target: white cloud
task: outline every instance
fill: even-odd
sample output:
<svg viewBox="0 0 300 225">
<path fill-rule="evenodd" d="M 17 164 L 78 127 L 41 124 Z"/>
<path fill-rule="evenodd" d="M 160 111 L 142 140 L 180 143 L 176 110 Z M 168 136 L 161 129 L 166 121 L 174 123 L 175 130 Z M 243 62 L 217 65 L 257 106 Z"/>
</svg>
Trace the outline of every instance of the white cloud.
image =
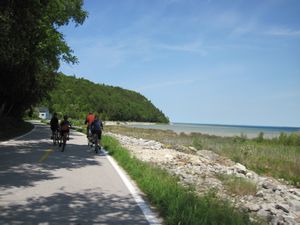
<svg viewBox="0 0 300 225">
<path fill-rule="evenodd" d="M 279 36 L 296 37 L 300 37 L 300 30 L 297 30 L 293 29 L 295 30 L 288 28 L 282 28 L 276 27 L 278 28 L 273 28 L 265 32 L 268 35 Z"/>
</svg>

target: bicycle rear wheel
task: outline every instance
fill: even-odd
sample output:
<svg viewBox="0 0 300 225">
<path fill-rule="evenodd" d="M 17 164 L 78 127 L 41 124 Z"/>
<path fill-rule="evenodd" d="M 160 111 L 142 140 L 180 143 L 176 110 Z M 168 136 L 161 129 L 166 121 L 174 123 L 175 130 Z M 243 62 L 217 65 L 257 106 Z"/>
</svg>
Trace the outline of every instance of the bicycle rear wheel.
<svg viewBox="0 0 300 225">
<path fill-rule="evenodd" d="M 56 136 L 55 131 L 53 134 L 52 132 L 53 144 L 54 146 L 56 143 Z"/>
<path fill-rule="evenodd" d="M 62 147 L 61 151 L 63 152 L 65 149 L 67 139 L 67 135 L 65 132 L 63 135 L 62 142 L 63 140 Z"/>
<path fill-rule="evenodd" d="M 93 137 L 95 146 L 95 152 L 98 153 L 99 146 L 98 143 L 98 136 L 96 132 Z"/>
<path fill-rule="evenodd" d="M 61 149 L 62 153 L 65 149 L 66 143 L 66 141 L 63 141 L 62 146 L 62 151 Z"/>
<path fill-rule="evenodd" d="M 56 130 L 53 135 L 53 143 L 55 146 L 58 142 L 58 134 Z"/>
</svg>

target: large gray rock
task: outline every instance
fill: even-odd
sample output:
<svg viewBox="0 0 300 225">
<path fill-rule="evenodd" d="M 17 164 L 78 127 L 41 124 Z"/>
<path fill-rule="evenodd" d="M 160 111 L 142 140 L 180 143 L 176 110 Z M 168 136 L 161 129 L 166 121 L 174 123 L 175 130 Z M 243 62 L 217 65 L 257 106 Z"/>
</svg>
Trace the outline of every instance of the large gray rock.
<svg viewBox="0 0 300 225">
<path fill-rule="evenodd" d="M 289 213 L 289 206 L 285 204 L 279 203 L 280 204 L 276 204 L 275 208 L 278 209 L 279 209 L 287 213 Z"/>
<path fill-rule="evenodd" d="M 233 170 L 237 172 L 238 173 L 240 173 L 246 175 L 247 174 L 247 170 L 245 166 L 239 163 L 238 163 L 233 166 Z"/>
<path fill-rule="evenodd" d="M 275 185 L 273 184 L 271 184 L 273 183 L 268 180 L 266 180 L 262 183 L 262 187 L 266 189 L 272 189 L 272 191 L 274 187 L 275 189 Z"/>
<path fill-rule="evenodd" d="M 299 201 L 292 199 L 291 200 L 290 199 L 288 203 L 289 205 L 289 206 L 293 211 L 300 212 L 300 201 Z"/>
<path fill-rule="evenodd" d="M 256 204 L 252 203 L 246 203 L 245 206 L 248 210 L 252 212 L 256 212 L 260 210 L 260 206 Z"/>
</svg>

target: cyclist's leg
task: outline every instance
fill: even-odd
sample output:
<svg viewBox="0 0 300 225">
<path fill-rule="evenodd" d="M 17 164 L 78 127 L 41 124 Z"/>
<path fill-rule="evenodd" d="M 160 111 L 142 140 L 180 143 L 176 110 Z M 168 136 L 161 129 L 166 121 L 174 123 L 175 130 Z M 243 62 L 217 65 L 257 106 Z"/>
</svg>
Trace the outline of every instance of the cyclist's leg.
<svg viewBox="0 0 300 225">
<path fill-rule="evenodd" d="M 98 135 L 96 131 L 94 135 L 95 135 L 95 139 L 94 137 L 95 141 L 95 145 L 98 146 L 98 142 L 99 144 L 98 139 Z"/>
<path fill-rule="evenodd" d="M 98 132 L 98 142 L 100 150 L 101 150 L 101 149 L 102 143 L 101 145 L 102 132 L 100 129 Z"/>
<path fill-rule="evenodd" d="M 56 144 L 57 142 L 57 131 L 55 130 L 53 131 L 52 132 L 53 144 Z"/>
<path fill-rule="evenodd" d="M 59 141 L 60 135 L 60 131 L 58 127 L 57 126 L 55 133 L 56 131 L 56 135 L 57 141 Z"/>
<path fill-rule="evenodd" d="M 98 135 L 97 131 L 94 131 L 93 138 L 94 138 L 95 148 L 95 152 L 98 153 L 98 147 L 99 149 L 98 142 Z"/>
<path fill-rule="evenodd" d="M 51 129 L 52 132 L 51 139 L 55 138 L 54 137 L 55 130 L 52 128 Z"/>
<path fill-rule="evenodd" d="M 92 144 L 95 144 L 95 137 L 96 131 L 95 130 L 91 130 L 91 136 Z"/>
<path fill-rule="evenodd" d="M 67 141 L 68 133 L 69 132 L 65 131 L 64 130 L 63 139 L 64 145 Z"/>
<path fill-rule="evenodd" d="M 59 147 L 61 147 L 63 140 L 63 133 L 61 129 L 59 132 Z"/>
<path fill-rule="evenodd" d="M 63 152 L 65 148 L 67 140 L 67 135 L 69 134 L 65 131 L 64 131 L 62 136 L 63 138 L 62 148 L 61 151 Z"/>
<path fill-rule="evenodd" d="M 52 134 L 51 138 L 53 141 L 54 146 L 55 145 L 57 140 L 56 133 L 55 129 L 52 129 Z"/>
<path fill-rule="evenodd" d="M 90 127 L 88 123 L 86 131 L 87 138 L 89 138 L 90 134 Z"/>
</svg>

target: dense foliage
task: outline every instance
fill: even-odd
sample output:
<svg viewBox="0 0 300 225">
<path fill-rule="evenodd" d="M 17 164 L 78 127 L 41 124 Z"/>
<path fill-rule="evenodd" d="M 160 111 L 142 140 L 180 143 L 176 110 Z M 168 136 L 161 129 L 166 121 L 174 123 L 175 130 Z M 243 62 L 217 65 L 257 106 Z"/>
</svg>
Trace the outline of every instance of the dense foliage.
<svg viewBox="0 0 300 225">
<path fill-rule="evenodd" d="M 77 62 L 76 57 L 72 55 L 72 51 L 68 46 L 58 28 L 72 21 L 77 25 L 82 24 L 88 14 L 82 10 L 83 0 L 1 0 L 0 3 L 0 100 L 0 117 L 9 117 L 20 118 L 25 111 L 27 109 L 39 102 L 54 86 L 56 72 L 59 67 L 60 59 L 69 63 L 73 63 Z"/>
<path fill-rule="evenodd" d="M 90 111 L 100 114 L 101 118 L 105 120 L 124 121 L 164 122 L 165 123 L 169 122 L 165 115 L 152 104 L 152 103 L 139 93 L 133 91 L 111 86 L 97 84 L 82 78 L 78 78 L 67 76 L 60 74 L 57 78 L 57 86 L 50 94 L 50 98 L 42 103 L 49 108 L 51 112 L 57 112 L 62 115 L 67 113 L 71 118 L 83 119 L 89 111 Z"/>
</svg>

